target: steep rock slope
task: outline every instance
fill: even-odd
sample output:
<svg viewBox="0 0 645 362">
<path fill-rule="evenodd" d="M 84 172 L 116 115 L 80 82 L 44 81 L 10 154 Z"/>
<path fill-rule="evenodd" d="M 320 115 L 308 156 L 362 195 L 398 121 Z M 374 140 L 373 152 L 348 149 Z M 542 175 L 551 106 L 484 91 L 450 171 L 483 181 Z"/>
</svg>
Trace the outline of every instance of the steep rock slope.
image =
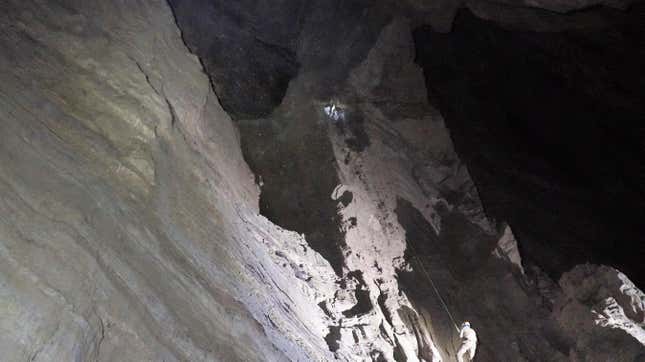
<svg viewBox="0 0 645 362">
<path fill-rule="evenodd" d="M 274 249 L 285 252 L 305 242 L 297 235 L 281 230 L 257 214 L 257 189 L 240 153 L 237 134 L 226 114 L 222 110 L 196 57 L 192 56 L 182 42 L 168 5 L 162 1 L 92 2 L 34 2 L 10 1 L 0 4 L 1 81 L 0 90 L 0 346 L 3 360 L 61 361 L 68 360 L 131 361 L 328 359 L 322 313 L 309 310 L 334 274 L 328 264 L 312 253 L 303 253 L 297 264 L 320 269 L 311 288 L 292 273 L 276 272 L 280 265 Z"/>
<path fill-rule="evenodd" d="M 512 230 L 501 223 L 499 229 L 487 219 L 469 173 L 455 152 L 441 114 L 428 103 L 421 68 L 415 65 L 411 21 L 370 2 L 321 2 L 311 8 L 296 55 L 300 67 L 286 87 L 281 80 L 262 89 L 245 82 L 240 89 L 224 83 L 239 79 L 222 75 L 230 61 L 225 48 L 211 47 L 206 55 L 225 59 L 201 59 L 218 94 L 214 93 L 198 59 L 187 50 L 165 1 L 120 2 L 6 2 L 0 5 L 0 66 L 0 330 L 0 349 L 7 360 L 184 361 L 347 360 L 450 361 L 459 345 L 452 320 L 470 319 L 480 334 L 480 360 L 632 360 L 642 352 L 644 295 L 623 275 L 608 267 L 582 266 L 564 275 L 559 285 L 534 266 L 522 264 Z M 220 97 L 239 108 L 232 115 L 269 115 L 237 121 L 242 139 L 219 102 Z M 336 21 L 332 8 L 343 14 L 342 41 L 337 44 L 327 25 Z M 284 98 L 258 99 L 259 109 L 245 108 L 256 95 L 284 93 Z M 186 30 L 183 35 L 198 55 L 199 46 Z M 453 317 L 448 314 L 434 289 L 439 290 Z M 230 5 L 224 14 L 236 14 L 236 6 Z"/>
<path fill-rule="evenodd" d="M 576 340 L 585 334 L 568 336 L 559 323 L 577 317 L 562 315 L 553 309 L 553 302 L 563 291 L 536 267 L 525 273 L 515 240 L 508 226 L 497 229 L 488 221 L 466 168 L 458 159 L 440 113 L 428 103 L 421 69 L 415 65 L 410 21 L 397 16 L 381 29 L 370 51 L 338 45 L 317 50 L 341 57 L 364 57 L 349 71 L 311 61 L 311 54 L 299 53 L 300 71 L 290 84 L 281 103 L 268 117 L 239 120 L 243 151 L 262 190 L 260 211 L 274 222 L 304 234 L 309 245 L 329 261 L 340 280 L 333 296 L 318 303 L 330 325 L 325 340 L 336 357 L 343 360 L 451 360 L 459 343 L 453 323 L 434 288 L 439 289 L 454 318 L 471 318 L 484 338 L 479 354 L 481 360 L 565 360 L 577 354 L 592 354 L 589 344 L 577 346 Z M 639 343 L 622 331 L 620 343 L 631 346 L 625 356 L 637 355 Z M 212 49 L 203 61 L 210 62 L 226 49 Z M 373 35 L 367 31 L 359 40 L 372 44 Z M 199 38 L 186 39 L 199 49 Z M 334 22 L 321 22 L 318 27 L 327 28 Z M 356 28 L 366 26 L 358 17 Z M 313 281 L 317 275 L 302 275 Z M 604 335 L 601 327 L 593 332 Z M 210 74 L 216 83 L 218 74 Z"/>
</svg>

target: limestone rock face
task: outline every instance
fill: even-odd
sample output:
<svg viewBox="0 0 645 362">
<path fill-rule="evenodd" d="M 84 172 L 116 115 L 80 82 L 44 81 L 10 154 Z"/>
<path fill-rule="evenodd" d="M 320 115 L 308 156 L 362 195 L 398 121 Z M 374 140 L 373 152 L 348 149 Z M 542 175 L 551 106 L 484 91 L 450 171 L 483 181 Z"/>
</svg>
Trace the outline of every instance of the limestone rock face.
<svg viewBox="0 0 645 362">
<path fill-rule="evenodd" d="M 318 304 L 329 326 L 324 340 L 336 358 L 343 360 L 452 360 L 459 345 L 453 324 L 467 318 L 472 321 L 486 342 L 481 344 L 478 358 L 484 360 L 568 360 L 577 337 L 569 339 L 552 315 L 553 303 L 563 294 L 557 284 L 537 268 L 524 269 L 516 240 L 508 226 L 499 230 L 486 216 L 468 171 L 454 151 L 449 133 L 440 114 L 426 99 L 422 70 L 416 65 L 410 22 L 404 17 L 396 17 L 383 28 L 362 61 L 347 71 L 338 73 L 333 63 L 327 69 L 311 59 L 305 50 L 300 55 L 301 71 L 290 83 L 282 103 L 267 117 L 239 121 L 243 151 L 261 187 L 260 211 L 277 224 L 304 234 L 309 246 L 329 261 L 338 279 L 337 289 Z M 320 50 L 318 54 L 348 52 L 356 58 L 360 53 L 338 46 Z M 316 280 L 316 274 L 306 274 L 301 277 Z M 333 86 L 319 79 L 337 80 Z M 369 35 L 361 41 L 371 41 Z"/>
<path fill-rule="evenodd" d="M 570 336 L 582 335 L 585 337 L 577 338 L 576 349 L 576 358 L 586 360 L 600 361 L 609 359 L 622 360 L 635 360 L 636 356 L 644 357 L 643 348 L 645 341 L 645 295 L 623 274 L 613 268 L 586 264 L 578 266 L 563 276 L 559 283 L 563 290 L 563 294 L 557 304 L 557 309 L 560 311 L 556 317 L 563 328 Z M 626 334 L 633 337 L 628 344 L 617 342 Z M 616 349 L 616 345 L 621 345 L 621 349 Z"/>
<path fill-rule="evenodd" d="M 3 360 L 62 361 L 173 361 L 327 359 L 329 353 L 323 339 L 326 329 L 320 322 L 323 313 L 314 311 L 316 296 L 326 289 L 309 286 L 327 283 L 333 276 L 326 262 L 309 252 L 290 262 L 301 269 L 320 268 L 316 281 L 308 283 L 282 271 L 282 260 L 274 251 L 287 252 L 305 242 L 298 235 L 279 229 L 257 214 L 257 189 L 241 154 L 236 129 L 220 106 L 198 61 L 183 44 L 169 7 L 164 1 L 93 2 L 43 2 L 5 1 L 0 6 L 0 95 L 0 348 Z"/>
<path fill-rule="evenodd" d="M 261 3 L 253 12 L 243 13 L 253 2 L 121 1 L 5 1 L 0 4 L 0 206 L 0 352 L 6 361 L 452 361 L 460 342 L 454 325 L 468 318 L 479 335 L 478 361 L 535 361 L 632 360 L 643 357 L 643 294 L 624 274 L 605 266 L 579 265 L 556 282 L 523 255 L 510 226 L 487 216 L 469 171 L 456 152 L 442 114 L 429 101 L 422 68 L 415 63 L 414 20 L 386 4 L 367 2 L 313 2 L 302 9 L 304 17 L 268 25 L 263 14 L 279 14 L 304 2 Z M 231 63 L 255 55 L 267 55 L 254 68 Z M 214 26 L 217 39 L 200 31 Z M 328 23 L 338 24 L 338 34 L 329 33 Z M 233 53 L 224 53 L 232 43 L 240 47 Z M 265 39 L 254 36 L 268 28 Z M 227 36 L 242 36 L 239 44 Z"/>
<path fill-rule="evenodd" d="M 214 78 L 215 89 L 224 108 L 231 114 L 239 117 L 258 116 L 267 114 L 280 103 L 290 79 L 294 77 L 299 67 L 296 57 L 296 41 L 300 31 L 303 13 L 307 8 L 304 0 L 259 2 L 253 1 L 171 0 L 169 2 L 172 7 L 179 25 L 184 29 L 184 36 L 193 52 L 203 58 L 205 67 Z"/>
</svg>

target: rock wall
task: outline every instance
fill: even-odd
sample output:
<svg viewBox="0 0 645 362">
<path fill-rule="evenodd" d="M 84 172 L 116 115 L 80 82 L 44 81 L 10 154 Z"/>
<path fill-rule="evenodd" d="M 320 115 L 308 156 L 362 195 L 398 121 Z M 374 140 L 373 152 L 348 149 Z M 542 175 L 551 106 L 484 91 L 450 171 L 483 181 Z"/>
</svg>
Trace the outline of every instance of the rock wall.
<svg viewBox="0 0 645 362">
<path fill-rule="evenodd" d="M 168 5 L 163 1 L 92 2 L 39 2 L 5 1 L 1 6 L 0 167 L 0 348 L 3 360 L 59 361 L 70 360 L 124 361 L 328 359 L 329 353 L 323 339 L 327 327 L 321 323 L 322 312 L 310 311 L 316 297 L 334 277 L 327 263 L 311 253 L 304 253 L 298 262 L 308 268 L 321 268 L 314 289 L 290 273 L 283 273 L 276 250 L 286 252 L 305 243 L 298 235 L 279 229 L 257 214 L 258 191 L 241 154 L 237 132 L 221 107 L 197 58 L 185 47 Z"/>
<path fill-rule="evenodd" d="M 286 1 L 247 12 L 250 2 L 119 1 L 7 1 L 0 4 L 0 293 L 0 348 L 3 360 L 60 361 L 310 361 L 451 361 L 459 343 L 453 324 L 469 318 L 481 337 L 477 361 L 590 360 L 632 360 L 643 357 L 644 295 L 625 275 L 609 267 L 582 265 L 565 274 L 558 284 L 533 264 L 525 263 L 510 226 L 489 221 L 467 167 L 458 158 L 440 112 L 428 100 L 422 69 L 414 63 L 413 19 L 387 4 L 364 2 L 313 2 L 302 9 L 303 17 L 278 21 L 282 26 L 259 27 L 264 13 L 300 4 Z M 226 75 L 239 59 L 269 53 L 256 67 L 245 64 Z M 244 35 L 236 52 L 226 53 L 232 41 L 223 35 Z M 284 29 L 259 40 L 254 34 L 264 29 Z M 213 26 L 222 37 L 215 39 L 198 30 Z M 336 34 L 330 32 L 329 24 L 340 24 Z M 303 25 L 292 33 L 292 22 Z"/>
<path fill-rule="evenodd" d="M 439 298 L 444 299 L 455 318 L 472 320 L 483 335 L 478 359 L 485 360 L 564 360 L 578 349 L 551 315 L 553 308 L 551 300 L 562 294 L 557 285 L 536 268 L 525 272 L 513 233 L 508 226 L 498 229 L 487 218 L 466 167 L 459 161 L 441 115 L 427 101 L 422 71 L 414 62 L 415 55 L 410 21 L 401 15 L 382 28 L 374 44 L 367 53 L 341 45 L 320 49 L 317 54 L 335 54 L 340 57 L 364 57 L 349 71 L 338 71 L 333 64 L 326 68 L 301 53 L 300 72 L 290 83 L 281 104 L 266 118 L 239 120 L 243 151 L 261 187 L 261 212 L 279 225 L 302 232 L 312 248 L 330 261 L 338 278 L 338 289 L 318 304 L 327 316 L 329 331 L 325 338 L 330 351 L 342 360 L 451 360 L 459 344 L 451 319 Z M 358 38 L 363 42 L 373 42 L 368 32 Z M 299 35 L 308 40 L 307 30 Z M 323 29 L 330 24 L 323 22 L 318 24 Z M 438 297 L 432 284 L 442 293 Z M 358 20 L 358 29 L 365 25 Z"/>
</svg>

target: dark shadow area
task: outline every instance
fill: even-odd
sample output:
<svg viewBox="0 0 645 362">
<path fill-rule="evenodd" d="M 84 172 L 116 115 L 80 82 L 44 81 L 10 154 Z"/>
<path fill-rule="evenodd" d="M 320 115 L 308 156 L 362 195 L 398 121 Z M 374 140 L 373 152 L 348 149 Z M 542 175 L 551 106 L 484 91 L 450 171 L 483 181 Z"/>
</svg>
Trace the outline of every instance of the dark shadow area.
<svg viewBox="0 0 645 362">
<path fill-rule="evenodd" d="M 185 42 L 201 60 L 212 82 L 215 91 L 223 107 L 238 123 L 244 157 L 262 185 L 259 212 L 278 225 L 304 234 L 310 246 L 328 260 L 338 275 L 342 277 L 344 239 L 337 202 L 331 199 L 332 192 L 339 183 L 334 156 L 328 134 L 328 125 L 319 123 L 317 114 L 284 109 L 272 114 L 282 102 L 290 82 L 301 72 L 307 75 L 298 86 L 299 103 L 305 104 L 313 99 L 331 99 L 344 88 L 349 72 L 365 58 L 383 28 L 392 18 L 389 2 L 375 2 L 367 0 L 282 0 L 271 2 L 204 0 L 169 0 Z M 370 144 L 363 127 L 363 120 L 359 114 L 351 113 L 337 130 L 346 134 L 348 147 L 359 152 Z M 345 206 L 352 200 L 349 192 L 339 200 Z M 284 117 L 283 110 L 291 114 Z"/>
<path fill-rule="evenodd" d="M 341 337 L 341 333 L 340 331 L 342 327 L 341 325 L 337 326 L 330 326 L 329 328 L 329 332 L 324 338 L 327 344 L 330 351 L 332 352 L 336 352 L 340 347 L 339 342 Z"/>
<path fill-rule="evenodd" d="M 332 146 L 327 136 L 327 126 L 316 123 L 315 119 L 304 117 L 295 122 L 277 119 L 239 122 L 239 126 L 242 134 L 242 149 L 246 160 L 262 184 L 260 200 L 260 213 L 273 222 L 287 229 L 304 234 L 311 248 L 320 253 L 331 265 L 340 277 L 344 264 L 343 249 L 345 245 L 344 233 L 341 229 L 341 218 L 338 212 L 339 202 L 332 199 L 331 194 L 339 182 Z M 348 202 L 351 194 L 347 194 L 341 201 Z"/>
<path fill-rule="evenodd" d="M 437 282 L 439 287 L 458 284 L 454 277 L 455 271 L 458 275 L 463 266 L 467 265 L 466 261 L 459 263 L 451 263 L 450 255 L 455 253 L 458 245 L 443 242 L 432 227 L 423 216 L 409 201 L 398 198 L 395 211 L 399 222 L 405 231 L 407 245 L 404 256 L 405 260 L 413 268 L 409 270 L 397 270 L 397 277 L 402 289 L 419 312 L 427 311 L 428 316 L 433 316 L 431 323 L 423 323 L 422 318 L 411 310 L 406 314 L 409 327 L 415 332 L 421 357 L 430 359 L 432 354 L 424 337 L 423 329 L 431 328 L 429 332 L 433 340 L 443 348 L 443 352 L 447 355 L 451 352 L 446 348 L 454 338 L 452 323 L 449 316 L 444 310 L 440 300 L 432 288 L 426 272 Z M 452 299 L 447 295 L 447 300 L 449 304 Z"/>
<path fill-rule="evenodd" d="M 336 129 L 345 139 L 345 143 L 350 150 L 354 152 L 363 152 L 370 144 L 369 137 L 364 127 L 364 119 L 362 113 L 355 111 L 349 111 L 344 120 L 336 122 Z"/>
<path fill-rule="evenodd" d="M 184 40 L 193 53 L 198 56 L 210 77 L 215 91 L 224 109 L 235 119 L 249 119 L 268 116 L 281 102 L 285 95 L 290 81 L 301 71 L 309 73 L 312 83 L 319 97 L 331 97 L 345 80 L 349 71 L 362 60 L 375 41 L 380 31 L 391 20 L 390 2 L 375 2 L 367 0 L 281 0 L 266 2 L 246 0 L 235 1 L 215 0 L 169 0 Z"/>
<path fill-rule="evenodd" d="M 643 240 L 645 213 L 645 110 L 645 6 L 640 4 L 625 12 L 601 8 L 589 9 L 603 19 L 604 25 L 552 33 L 513 31 L 475 17 L 467 10 L 459 11 L 451 34 L 439 34 L 426 25 L 414 31 L 418 62 L 424 69 L 430 101 L 436 103 L 446 120 L 458 152 L 469 168 L 488 214 L 498 220 L 509 222 L 519 241 L 523 259 L 539 266 L 555 279 L 576 264 L 590 261 L 614 266 L 624 272 L 641 288 L 645 285 L 645 244 Z"/>
<path fill-rule="evenodd" d="M 558 331 L 546 331 L 551 326 L 549 305 L 542 304 L 532 297 L 531 291 L 523 289 L 513 274 L 513 265 L 500 262 L 492 253 L 497 241 L 497 236 L 486 234 L 474 224 L 470 223 L 457 213 L 442 212 L 442 230 L 439 236 L 412 203 L 399 198 L 396 210 L 398 221 L 405 230 L 407 245 L 404 256 L 411 269 L 397 269 L 397 278 L 403 290 L 412 303 L 418 315 L 411 311 L 399 311 L 416 335 L 419 347 L 429 357 L 431 351 L 423 339 L 423 331 L 427 330 L 432 339 L 446 358 L 454 358 L 459 345 L 459 338 L 451 317 L 456 325 L 467 319 L 472 322 L 478 334 L 477 360 L 485 361 L 512 360 L 514 352 L 510 349 L 500 350 L 495 346 L 507 345 L 512 341 L 527 360 L 556 360 L 569 352 L 569 343 L 563 348 L 564 354 L 550 342 L 563 339 Z M 539 338 L 536 332 L 538 324 L 545 329 Z M 498 318 L 503 313 L 507 318 Z"/>
<path fill-rule="evenodd" d="M 169 0 L 185 41 L 193 53 L 197 55 L 211 78 L 214 89 L 224 109 L 234 118 L 254 118 L 268 115 L 281 101 L 284 96 L 290 80 L 297 74 L 299 67 L 296 54 L 296 42 L 302 25 L 306 1 L 277 1 L 269 3 L 245 0 L 237 1 L 201 0 Z"/>
<path fill-rule="evenodd" d="M 347 277 L 356 279 L 358 281 L 358 285 L 355 291 L 355 295 L 357 302 L 353 307 L 347 310 L 342 312 L 343 316 L 350 318 L 360 316 L 367 313 L 371 311 L 373 307 L 371 302 L 369 290 L 364 280 L 362 272 L 358 270 L 347 273 Z"/>
</svg>

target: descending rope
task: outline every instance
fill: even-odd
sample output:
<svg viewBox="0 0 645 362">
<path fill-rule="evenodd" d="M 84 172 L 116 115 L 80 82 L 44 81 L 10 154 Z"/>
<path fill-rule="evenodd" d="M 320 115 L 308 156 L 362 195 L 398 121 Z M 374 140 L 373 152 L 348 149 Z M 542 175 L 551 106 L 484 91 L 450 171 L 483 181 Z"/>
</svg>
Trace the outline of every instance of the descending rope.
<svg viewBox="0 0 645 362">
<path fill-rule="evenodd" d="M 450 311 L 445 301 L 439 292 L 436 286 L 425 267 L 423 263 L 418 257 L 419 255 L 414 247 L 411 243 L 407 244 L 411 247 L 413 254 L 414 252 L 414 257 L 417 261 L 421 268 L 431 285 L 438 298 L 448 315 L 454 326 L 457 331 L 459 331 L 457 324 Z"/>
</svg>

